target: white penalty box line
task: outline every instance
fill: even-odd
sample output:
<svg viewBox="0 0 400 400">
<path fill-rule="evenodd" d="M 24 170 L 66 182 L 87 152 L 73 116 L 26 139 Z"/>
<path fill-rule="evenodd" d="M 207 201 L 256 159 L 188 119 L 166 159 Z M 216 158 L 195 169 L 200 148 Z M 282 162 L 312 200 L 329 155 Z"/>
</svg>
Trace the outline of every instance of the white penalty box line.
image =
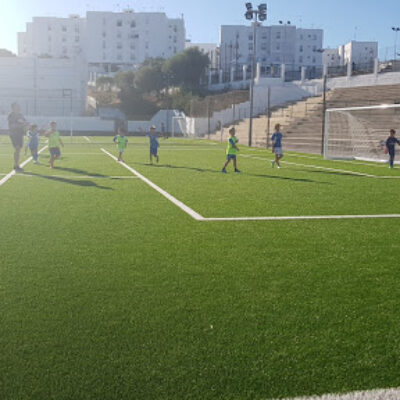
<svg viewBox="0 0 400 400">
<path fill-rule="evenodd" d="M 0 186 L 4 185 L 4 184 L 14 176 L 16 175 L 16 172 L 17 171 L 13 170 L 0 180 Z M 33 157 L 29 157 L 29 158 L 22 163 L 21 163 L 20 167 L 23 168 L 31 161 L 33 160 Z M 49 147 L 47 145 L 38 151 L 38 154 L 40 154 Z"/>
<path fill-rule="evenodd" d="M 400 218 L 400 214 L 389 214 L 367 215 L 336 215 L 314 216 L 284 216 L 252 217 L 242 217 L 220 218 L 207 218 L 202 216 L 191 208 L 158 186 L 131 167 L 125 163 L 117 160 L 119 159 L 101 147 L 101 149 L 104 153 L 135 175 L 140 179 L 174 204 L 187 214 L 197 221 L 204 222 L 229 222 L 252 221 L 290 221 L 313 220 L 334 220 L 357 219 L 387 219 Z"/>
</svg>

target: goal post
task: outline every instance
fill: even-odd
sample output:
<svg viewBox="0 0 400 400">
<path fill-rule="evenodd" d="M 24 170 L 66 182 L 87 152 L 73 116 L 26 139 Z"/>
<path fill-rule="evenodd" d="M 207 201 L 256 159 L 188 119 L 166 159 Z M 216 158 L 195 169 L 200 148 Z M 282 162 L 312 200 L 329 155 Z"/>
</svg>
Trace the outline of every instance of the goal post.
<svg viewBox="0 0 400 400">
<path fill-rule="evenodd" d="M 395 129 L 400 128 L 400 104 L 388 104 L 372 106 L 326 109 L 326 120 L 324 140 L 324 155 L 325 159 L 343 159 L 362 160 L 380 162 L 387 162 L 388 157 L 385 153 L 385 144 L 388 137 L 390 129 Z"/>
</svg>

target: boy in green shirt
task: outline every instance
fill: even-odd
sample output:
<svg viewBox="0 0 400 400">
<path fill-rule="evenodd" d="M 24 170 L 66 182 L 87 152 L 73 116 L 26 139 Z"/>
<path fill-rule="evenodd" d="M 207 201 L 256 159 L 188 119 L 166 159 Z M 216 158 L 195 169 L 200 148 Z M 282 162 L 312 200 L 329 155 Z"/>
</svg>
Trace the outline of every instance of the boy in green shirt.
<svg viewBox="0 0 400 400">
<path fill-rule="evenodd" d="M 61 139 L 59 131 L 57 131 L 57 126 L 56 122 L 51 122 L 50 126 L 50 130 L 45 132 L 45 136 L 48 137 L 48 143 L 50 154 L 50 159 L 49 163 L 51 168 L 54 168 L 54 161 L 59 158 L 60 158 L 61 155 L 60 146 L 64 147 L 64 143 Z"/>
<path fill-rule="evenodd" d="M 232 160 L 233 160 L 235 172 L 238 173 L 242 172 L 237 168 L 237 152 L 241 150 L 237 147 L 238 140 L 235 135 L 236 132 L 234 127 L 232 127 L 229 131 L 230 136 L 226 153 L 227 157 L 227 160 L 221 171 L 221 172 L 226 174 L 227 173 L 226 168 L 230 162 Z"/>
<path fill-rule="evenodd" d="M 118 131 L 118 135 L 115 136 L 113 140 L 116 145 L 117 143 L 118 153 L 119 151 L 118 161 L 123 162 L 124 162 L 122 156 L 128 144 L 128 140 L 126 136 L 127 131 L 123 128 L 119 128 Z"/>
</svg>

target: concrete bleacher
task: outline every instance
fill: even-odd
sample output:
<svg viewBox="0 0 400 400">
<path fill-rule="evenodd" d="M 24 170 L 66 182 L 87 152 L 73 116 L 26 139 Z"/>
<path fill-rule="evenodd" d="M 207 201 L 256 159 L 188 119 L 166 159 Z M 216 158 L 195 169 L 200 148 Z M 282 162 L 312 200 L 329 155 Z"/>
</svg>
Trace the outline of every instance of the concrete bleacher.
<svg viewBox="0 0 400 400">
<path fill-rule="evenodd" d="M 321 153 L 322 145 L 323 101 L 322 96 L 315 96 L 271 111 L 269 125 L 271 135 L 277 122 L 281 124 L 284 135 L 284 146 L 286 150 L 310 153 Z M 327 92 L 326 100 L 327 108 L 341 108 L 400 103 L 400 85 L 382 85 L 376 86 L 345 88 L 335 89 Z M 253 119 L 253 146 L 260 147 L 267 147 L 268 119 L 266 115 L 261 115 Z M 236 126 L 237 136 L 242 144 L 248 144 L 249 119 L 240 121 Z M 378 129 L 379 125 L 383 126 L 382 135 L 387 135 L 387 127 L 382 122 L 388 117 L 383 111 L 377 118 L 375 112 L 370 124 Z M 220 135 L 218 131 L 212 138 L 219 139 Z M 225 140 L 228 136 L 227 130 L 224 135 Z M 369 117 L 363 115 L 364 119 Z"/>
</svg>

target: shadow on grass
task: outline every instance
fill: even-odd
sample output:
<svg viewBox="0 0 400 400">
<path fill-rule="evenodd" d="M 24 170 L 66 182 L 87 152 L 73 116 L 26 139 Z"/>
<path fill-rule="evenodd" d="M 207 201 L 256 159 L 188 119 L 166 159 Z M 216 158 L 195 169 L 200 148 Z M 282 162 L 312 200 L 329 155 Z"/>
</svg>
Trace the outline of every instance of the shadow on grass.
<svg viewBox="0 0 400 400">
<path fill-rule="evenodd" d="M 66 178 L 61 177 L 59 176 L 43 175 L 31 172 L 29 172 L 29 175 L 32 176 L 48 180 L 74 185 L 74 186 L 87 187 L 95 188 L 103 190 L 113 190 L 112 188 L 99 185 L 96 183 L 92 181 L 88 180 L 77 180 Z M 59 169 L 61 168 L 56 168 Z"/>
<path fill-rule="evenodd" d="M 307 183 L 313 183 L 320 184 L 331 185 L 334 183 L 328 182 L 323 182 L 305 178 L 294 178 L 278 176 L 263 174 L 254 174 L 243 172 L 239 175 L 243 175 L 261 178 L 273 179 L 289 181 Z M 177 169 L 181 169 L 199 172 L 204 172 L 218 174 L 222 174 L 220 170 L 205 169 L 201 168 L 193 167 L 186 167 L 182 166 L 170 165 L 151 164 L 135 163 L 139 165 L 150 166 L 158 168 Z"/>
<path fill-rule="evenodd" d="M 318 170 L 297 170 L 300 171 L 309 173 L 320 174 L 332 175 L 343 176 L 347 176 L 359 178 L 364 178 L 365 180 L 367 174 L 364 175 L 363 173 L 353 172 L 355 173 L 349 172 L 330 171 Z"/>
<path fill-rule="evenodd" d="M 91 173 L 87 171 L 75 168 L 62 167 L 56 166 L 56 168 L 54 169 L 58 170 L 72 173 L 84 175 L 87 175 L 95 177 L 104 178 L 108 178 L 108 176 L 101 174 L 95 173 Z"/>
</svg>

